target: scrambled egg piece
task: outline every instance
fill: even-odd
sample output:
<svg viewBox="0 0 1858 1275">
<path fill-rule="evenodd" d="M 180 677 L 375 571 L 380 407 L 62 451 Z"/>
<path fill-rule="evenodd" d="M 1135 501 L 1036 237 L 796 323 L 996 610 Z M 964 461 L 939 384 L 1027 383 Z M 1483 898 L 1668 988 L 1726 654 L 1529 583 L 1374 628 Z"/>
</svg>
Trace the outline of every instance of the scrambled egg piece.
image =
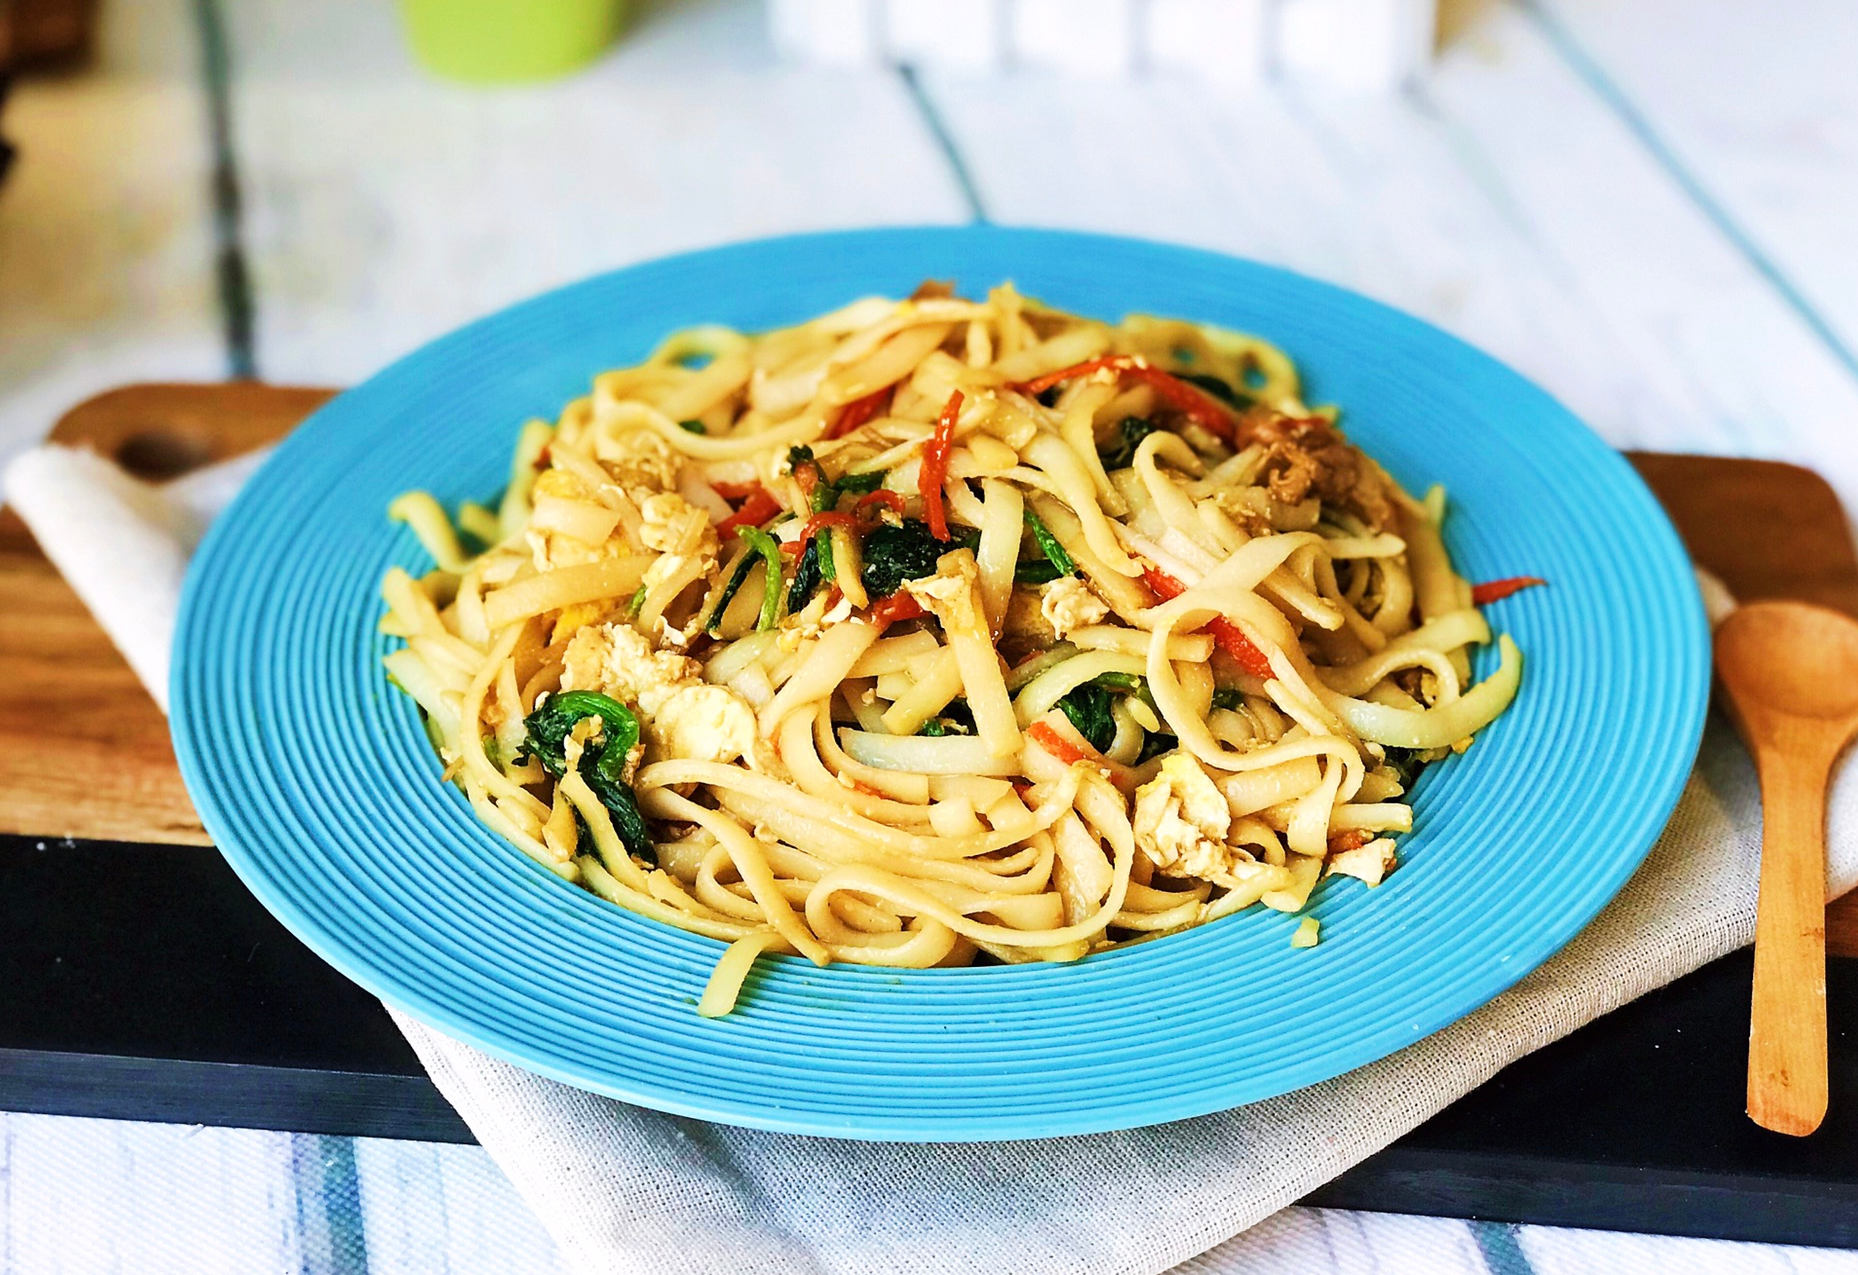
<svg viewBox="0 0 1858 1275">
<path fill-rule="evenodd" d="M 676 653 L 656 651 L 640 632 L 626 624 L 609 623 L 580 630 L 570 641 L 564 655 L 561 690 L 595 690 L 637 708 L 647 717 L 654 718 L 673 694 L 683 687 L 701 683 L 701 667 L 697 661 Z"/>
<path fill-rule="evenodd" d="M 1157 776 L 1137 789 L 1133 825 L 1137 845 L 1161 870 L 1171 875 L 1192 877 L 1229 887 L 1240 886 L 1240 866 L 1255 862 L 1245 849 L 1225 844 L 1232 821 L 1229 803 L 1200 765 L 1189 753 L 1177 752 L 1166 757 Z"/>
<path fill-rule="evenodd" d="M 658 492 L 644 498 L 639 505 L 642 520 L 640 538 L 645 547 L 663 553 L 686 553 L 697 548 L 708 548 L 713 555 L 717 542 L 717 535 L 708 513 L 673 492 Z"/>
<path fill-rule="evenodd" d="M 590 501 L 594 499 L 593 493 L 578 475 L 562 469 L 548 468 L 537 474 L 531 488 L 531 498 L 548 495 L 569 499 Z"/>
<path fill-rule="evenodd" d="M 670 492 L 678 488 L 683 463 L 668 442 L 649 429 L 639 428 L 615 435 L 601 435 L 595 442 L 596 454 L 619 484 L 638 501 L 652 492 Z"/>
<path fill-rule="evenodd" d="M 692 760 L 726 762 L 755 755 L 756 721 L 753 709 L 738 694 L 724 687 L 705 684 L 680 688 L 663 703 L 653 723 L 658 746 L 665 755 Z"/>
<path fill-rule="evenodd" d="M 1040 612 L 1059 639 L 1066 639 L 1073 630 L 1100 622 L 1109 614 L 1109 607 L 1080 579 L 1073 575 L 1064 575 L 1050 581 L 1041 588 Z"/>
<path fill-rule="evenodd" d="M 1370 886 L 1378 885 L 1396 865 L 1396 848 L 1393 839 L 1382 837 L 1358 847 L 1334 854 L 1328 860 L 1325 875 L 1340 874 L 1356 877 Z"/>
<path fill-rule="evenodd" d="M 702 682 L 700 663 L 676 652 L 655 650 L 650 641 L 630 625 L 610 623 L 581 630 L 571 639 L 565 652 L 561 690 L 596 690 L 637 709 L 649 756 L 725 762 L 746 756 L 755 764 L 755 715 L 750 705 L 732 690 Z"/>
<path fill-rule="evenodd" d="M 558 614 L 550 636 L 550 644 L 566 639 L 585 626 L 595 623 L 606 615 L 613 608 L 607 601 L 594 601 L 564 607 Z"/>
<path fill-rule="evenodd" d="M 641 520 L 640 539 L 645 547 L 661 554 L 646 571 L 643 583 L 648 592 L 675 578 L 684 583 L 709 575 L 716 569 L 719 546 L 719 537 L 707 512 L 674 493 L 660 492 L 646 497 L 640 505 Z"/>
<path fill-rule="evenodd" d="M 905 582 L 904 587 L 922 606 L 933 614 L 951 636 L 959 630 L 977 632 L 991 640 L 991 633 L 980 600 L 978 567 L 971 551 L 964 548 L 942 555 L 935 575 Z"/>
</svg>

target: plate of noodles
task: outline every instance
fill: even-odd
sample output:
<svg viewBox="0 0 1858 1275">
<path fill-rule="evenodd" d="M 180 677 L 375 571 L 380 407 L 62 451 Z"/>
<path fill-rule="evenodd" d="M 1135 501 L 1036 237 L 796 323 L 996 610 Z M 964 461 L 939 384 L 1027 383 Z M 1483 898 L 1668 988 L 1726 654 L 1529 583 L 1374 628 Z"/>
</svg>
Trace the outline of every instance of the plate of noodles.
<svg viewBox="0 0 1858 1275">
<path fill-rule="evenodd" d="M 325 406 L 280 448 L 208 534 L 186 582 L 172 691 L 176 751 L 206 826 L 250 889 L 315 951 L 390 1004 L 493 1054 L 581 1087 L 674 1113 L 793 1132 L 905 1140 L 1007 1139 L 1131 1128 L 1268 1098 L 1381 1058 L 1485 1004 L 1568 942 L 1638 866 L 1674 805 L 1696 750 L 1707 697 L 1708 635 L 1683 547 L 1631 468 L 1540 390 L 1454 338 L 1361 297 L 1283 271 L 1194 250 L 1098 236 L 978 227 L 833 233 L 732 246 L 636 266 L 540 297 L 438 340 Z"/>
</svg>

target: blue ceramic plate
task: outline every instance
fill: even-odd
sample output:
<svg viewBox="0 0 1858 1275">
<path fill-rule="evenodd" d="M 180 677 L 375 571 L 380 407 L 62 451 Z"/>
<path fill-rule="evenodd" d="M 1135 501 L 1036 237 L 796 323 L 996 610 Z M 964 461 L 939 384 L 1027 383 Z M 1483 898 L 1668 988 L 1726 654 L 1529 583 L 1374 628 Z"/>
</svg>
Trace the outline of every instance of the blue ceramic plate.
<svg viewBox="0 0 1858 1275">
<path fill-rule="evenodd" d="M 1627 465 L 1546 394 L 1454 338 L 1359 296 L 1269 267 L 1177 247 L 1065 233 L 968 227 L 843 233 L 746 244 L 641 265 L 545 295 L 442 338 L 329 404 L 292 435 L 211 530 L 186 582 L 172 689 L 174 735 L 188 786 L 214 839 L 258 898 L 321 956 L 391 1005 L 524 1068 L 652 1108 L 741 1125 L 874 1140 L 999 1140 L 1131 1128 L 1265 1099 L 1382 1058 L 1485 1004 L 1567 943 L 1622 886 L 1665 823 L 1693 759 L 1707 702 L 1707 632 L 1687 559 L 1668 521 Z M 1474 580 L 1534 573 L 1552 581 L 1491 609 L 1528 661 L 1517 703 L 1465 753 L 1425 772 L 1399 871 L 1377 890 L 1337 877 L 1316 892 L 1321 946 L 1292 950 L 1294 918 L 1262 910 L 1075 964 L 900 972 L 766 961 L 730 1017 L 701 1020 L 693 1006 L 722 944 L 639 919 L 559 881 L 482 827 L 439 772 L 412 702 L 385 681 L 377 583 L 388 567 L 429 568 L 413 537 L 384 517 L 393 495 L 420 486 L 449 504 L 497 492 L 521 421 L 553 416 L 601 370 L 638 361 L 671 329 L 714 321 L 753 331 L 800 321 L 865 294 L 901 295 L 928 276 L 981 290 L 1005 278 L 1050 304 L 1112 320 L 1134 310 L 1202 320 L 1259 333 L 1285 347 L 1305 372 L 1311 401 L 1341 403 L 1349 434 L 1415 492 L 1442 482 L 1454 499 L 1446 538 L 1460 568 Z"/>
</svg>

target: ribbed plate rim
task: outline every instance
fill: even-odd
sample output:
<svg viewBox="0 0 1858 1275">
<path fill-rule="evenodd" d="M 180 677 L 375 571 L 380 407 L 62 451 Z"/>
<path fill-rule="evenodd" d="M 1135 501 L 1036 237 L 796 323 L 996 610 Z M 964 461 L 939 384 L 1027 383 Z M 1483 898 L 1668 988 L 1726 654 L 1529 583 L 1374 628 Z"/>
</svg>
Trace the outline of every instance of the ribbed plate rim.
<svg viewBox="0 0 1858 1275">
<path fill-rule="evenodd" d="M 1629 466 L 1540 390 L 1454 337 L 1363 297 L 1286 271 L 1198 250 L 1122 238 L 1030 229 L 913 227 L 784 237 L 705 250 L 631 267 L 547 293 L 442 337 L 323 407 L 281 447 L 210 530 L 186 579 L 173 673 L 174 737 L 184 776 L 213 840 L 254 894 L 304 941 L 348 977 L 410 1014 L 508 1061 L 578 1086 L 677 1114 L 781 1131 L 893 1140 L 973 1140 L 1074 1134 L 1128 1128 L 1201 1114 L 1316 1082 L 1383 1056 L 1448 1024 L 1501 993 L 1569 941 L 1616 892 L 1643 859 L 1682 789 L 1701 734 L 1708 684 L 1707 633 L 1681 544 L 1652 497 Z M 729 1098 L 600 1070 L 570 1057 L 534 1025 L 500 1028 L 423 991 L 408 971 L 380 967 L 344 928 L 312 913 L 287 889 L 259 844 L 263 833 L 232 801 L 239 778 L 212 763 L 214 732 L 229 728 L 224 703 L 210 698 L 218 662 L 202 635 L 217 615 L 205 601 L 223 559 L 236 564 L 239 540 L 263 514 L 257 493 L 272 494 L 298 468 L 314 472 L 314 450 L 326 434 L 353 433 L 383 389 L 494 334 L 654 271 L 707 270 L 722 276 L 765 262 L 879 251 L 921 260 L 927 275 L 938 260 L 992 251 L 1165 261 L 1172 268 L 1268 282 L 1383 327 L 1392 340 L 1415 340 L 1473 369 L 1555 424 L 1557 445 L 1608 485 L 1604 490 L 1641 538 L 1673 648 L 1665 685 L 1669 733 L 1647 762 L 1639 804 L 1617 814 L 1617 851 L 1570 898 L 1558 924 L 1537 924 L 1496 969 L 1408 1020 L 1396 1015 L 1323 1060 L 1305 1058 L 1276 1086 L 1217 1081 L 1217 1049 L 1204 1068 L 1215 1082 L 1192 1092 L 1097 1102 L 1086 1092 L 1070 1103 L 964 1117 L 940 1109 L 925 1116 L 908 1110 L 906 1077 L 839 1079 L 895 1100 L 851 1112 L 786 1104 L 766 1094 Z M 938 971 L 901 980 L 938 1000 L 988 994 L 993 982 L 963 971 Z M 830 984 L 872 984 L 869 974 L 833 970 L 806 976 Z M 1209 942 L 1212 928 L 1146 946 Z M 1045 967 L 1036 978 L 1066 981 L 1059 967 Z M 934 1068 L 927 1068 L 910 1083 L 934 1086 Z M 687 1003 L 660 1006 L 668 1015 L 691 1014 Z M 1092 958 L 1098 966 L 1142 951 Z M 493 999 L 518 995 L 491 987 Z M 688 951 L 679 934 L 669 948 Z M 524 890 L 523 908 L 540 895 Z"/>
</svg>

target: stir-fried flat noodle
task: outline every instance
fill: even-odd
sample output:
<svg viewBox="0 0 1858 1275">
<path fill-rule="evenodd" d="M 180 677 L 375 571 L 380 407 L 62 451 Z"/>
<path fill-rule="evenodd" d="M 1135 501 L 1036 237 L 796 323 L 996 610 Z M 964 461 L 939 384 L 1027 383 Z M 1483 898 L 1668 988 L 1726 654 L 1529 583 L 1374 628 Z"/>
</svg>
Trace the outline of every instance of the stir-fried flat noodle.
<svg viewBox="0 0 1858 1275">
<path fill-rule="evenodd" d="M 439 565 L 421 580 L 393 570 L 383 584 L 392 678 L 419 702 L 446 770 L 488 825 L 550 869 L 627 909 L 729 943 L 698 1010 L 724 1014 L 760 953 L 900 967 L 1078 958 L 1100 947 L 1195 925 L 1255 904 L 1296 913 L 1325 873 L 1380 882 L 1413 815 L 1401 799 L 1420 765 L 1466 747 L 1516 693 L 1521 655 L 1505 636 L 1497 671 L 1473 686 L 1468 651 L 1492 636 L 1440 540 L 1441 496 L 1416 501 L 1341 436 L 1333 409 L 1306 409 L 1290 360 L 1263 340 L 1175 320 L 1133 316 L 1116 326 L 1046 308 L 1002 285 L 977 303 L 928 284 L 909 301 L 864 300 L 799 326 L 755 336 L 709 327 L 676 334 L 645 364 L 605 373 L 552 424 L 531 421 L 518 436 L 512 481 L 496 510 L 467 505 L 454 520 L 420 492 L 395 503 Z"/>
</svg>

